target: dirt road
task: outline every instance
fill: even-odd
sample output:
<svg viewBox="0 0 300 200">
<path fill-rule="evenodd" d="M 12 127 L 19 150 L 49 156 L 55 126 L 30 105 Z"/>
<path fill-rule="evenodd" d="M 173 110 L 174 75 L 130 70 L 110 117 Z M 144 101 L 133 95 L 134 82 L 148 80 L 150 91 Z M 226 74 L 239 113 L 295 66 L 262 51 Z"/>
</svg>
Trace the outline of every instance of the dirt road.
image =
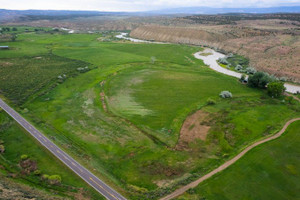
<svg viewBox="0 0 300 200">
<path fill-rule="evenodd" d="M 205 180 L 209 179 L 209 178 L 218 173 L 222 171 L 228 167 L 233 164 L 242 157 L 249 151 L 259 145 L 275 139 L 281 136 L 286 130 L 289 125 L 294 122 L 300 120 L 300 118 L 296 118 L 287 122 L 284 126 L 278 133 L 274 135 L 257 142 L 249 146 L 236 156 L 230 160 L 226 162 L 222 165 L 216 169 L 207 174 L 195 181 L 183 187 L 178 189 L 169 195 L 160 199 L 161 200 L 169 200 L 179 196 L 180 195 L 187 191 L 188 189 L 196 187 L 199 184 Z"/>
</svg>

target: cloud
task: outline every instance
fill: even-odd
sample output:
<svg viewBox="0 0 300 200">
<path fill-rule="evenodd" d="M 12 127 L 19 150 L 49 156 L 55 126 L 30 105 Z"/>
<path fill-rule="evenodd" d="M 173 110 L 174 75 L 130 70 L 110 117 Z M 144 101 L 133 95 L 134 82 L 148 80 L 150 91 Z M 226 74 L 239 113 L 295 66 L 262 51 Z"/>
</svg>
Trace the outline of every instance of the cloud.
<svg viewBox="0 0 300 200">
<path fill-rule="evenodd" d="M 233 0 L 168 0 L 83 0 L 53 0 L 49 1 L 35 0 L 0 0 L 0 8 L 9 9 L 53 9 L 76 10 L 89 10 L 112 11 L 140 11 L 160 9 L 182 7 L 206 6 L 209 7 L 264 7 L 279 6 L 300 5 L 300 0 Z"/>
</svg>

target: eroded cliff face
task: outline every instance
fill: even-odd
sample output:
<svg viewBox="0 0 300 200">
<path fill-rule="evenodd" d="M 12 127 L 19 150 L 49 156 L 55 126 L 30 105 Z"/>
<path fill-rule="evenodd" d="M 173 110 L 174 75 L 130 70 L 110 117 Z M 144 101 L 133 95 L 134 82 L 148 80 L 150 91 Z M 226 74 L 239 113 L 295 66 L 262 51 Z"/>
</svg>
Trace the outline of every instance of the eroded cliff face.
<svg viewBox="0 0 300 200">
<path fill-rule="evenodd" d="M 211 33 L 200 29 L 194 28 L 176 27 L 158 26 L 153 25 L 150 25 L 146 26 L 141 26 L 131 31 L 130 36 L 142 39 L 159 41 L 164 42 L 180 43 L 189 44 L 199 45 L 208 44 L 212 44 L 216 43 L 225 39 L 225 37 L 219 34 L 215 33 Z"/>
<path fill-rule="evenodd" d="M 133 30 L 130 34 L 131 37 L 140 39 L 183 44 L 202 45 L 219 48 L 229 52 L 237 53 L 250 59 L 250 64 L 260 70 L 268 72 L 277 76 L 284 76 L 295 82 L 300 82 L 300 31 L 297 29 L 270 29 L 270 27 L 261 29 L 245 24 L 240 25 L 211 26 L 181 27 L 161 26 L 153 25 L 141 26 Z"/>
</svg>

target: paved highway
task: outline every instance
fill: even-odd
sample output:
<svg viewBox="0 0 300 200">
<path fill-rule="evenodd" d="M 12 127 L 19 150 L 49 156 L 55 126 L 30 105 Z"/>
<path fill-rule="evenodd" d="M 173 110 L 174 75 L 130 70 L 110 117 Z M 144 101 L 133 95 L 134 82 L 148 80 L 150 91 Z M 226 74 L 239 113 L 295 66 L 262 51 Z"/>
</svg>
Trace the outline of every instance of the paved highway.
<svg viewBox="0 0 300 200">
<path fill-rule="evenodd" d="M 118 193 L 94 175 L 92 173 L 77 162 L 71 157 L 63 151 L 45 136 L 40 132 L 33 126 L 22 117 L 14 110 L 10 107 L 0 98 L 0 107 L 4 110 L 13 118 L 25 129 L 37 140 L 45 147 L 54 155 L 80 177 L 108 200 L 127 200 L 123 196 Z"/>
</svg>

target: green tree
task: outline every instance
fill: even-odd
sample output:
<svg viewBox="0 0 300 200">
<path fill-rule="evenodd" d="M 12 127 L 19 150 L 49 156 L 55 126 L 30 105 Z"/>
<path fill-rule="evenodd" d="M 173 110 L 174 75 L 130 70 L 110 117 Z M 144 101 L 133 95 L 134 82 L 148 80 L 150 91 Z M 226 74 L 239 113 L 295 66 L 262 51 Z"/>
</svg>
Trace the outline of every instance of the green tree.
<svg viewBox="0 0 300 200">
<path fill-rule="evenodd" d="M 278 82 L 273 82 L 269 83 L 267 87 L 268 93 L 271 97 L 276 97 L 276 98 L 281 96 L 284 92 L 287 89 L 283 86 L 285 85 L 281 82 L 277 81 Z"/>
<path fill-rule="evenodd" d="M 18 30 L 15 26 L 14 28 L 13 26 L 12 31 L 17 31 Z"/>
<path fill-rule="evenodd" d="M 270 77 L 267 73 L 261 72 L 256 72 L 254 75 L 250 76 L 249 76 L 248 80 L 248 84 L 250 87 L 261 88 L 265 88 L 266 86 L 270 81 Z"/>
<path fill-rule="evenodd" d="M 17 35 L 16 34 L 12 34 L 11 40 L 12 42 L 16 41 L 17 37 Z"/>
</svg>

